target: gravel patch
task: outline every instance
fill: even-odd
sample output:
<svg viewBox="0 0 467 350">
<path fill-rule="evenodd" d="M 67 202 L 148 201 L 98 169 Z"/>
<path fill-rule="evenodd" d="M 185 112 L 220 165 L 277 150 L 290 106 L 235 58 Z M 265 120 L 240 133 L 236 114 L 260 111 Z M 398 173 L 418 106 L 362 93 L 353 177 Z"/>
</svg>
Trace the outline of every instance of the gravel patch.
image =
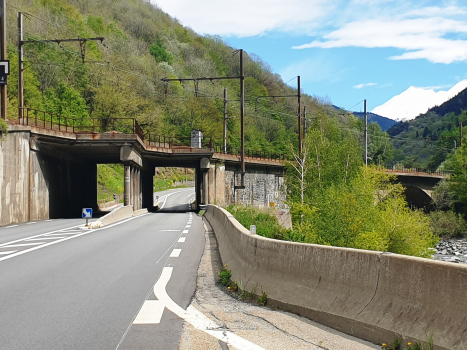
<svg viewBox="0 0 467 350">
<path fill-rule="evenodd" d="M 355 338 L 294 314 L 261 306 L 239 300 L 237 296 L 229 291 L 219 283 L 217 275 L 222 266 L 216 239 L 212 231 L 206 230 L 205 235 L 206 241 L 205 250 L 198 270 L 197 289 L 191 305 L 222 327 L 268 350 L 301 349 L 357 350 L 380 349 L 380 346 Z M 178 349 L 203 350 L 225 350 L 234 348 L 185 323 Z"/>
</svg>

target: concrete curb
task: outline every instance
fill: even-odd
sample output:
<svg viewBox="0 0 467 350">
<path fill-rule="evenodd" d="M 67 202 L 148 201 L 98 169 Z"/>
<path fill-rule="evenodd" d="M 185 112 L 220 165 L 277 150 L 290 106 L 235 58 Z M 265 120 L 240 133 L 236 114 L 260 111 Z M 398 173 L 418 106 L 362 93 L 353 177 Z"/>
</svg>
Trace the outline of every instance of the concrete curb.
<svg viewBox="0 0 467 350">
<path fill-rule="evenodd" d="M 467 312 L 467 266 L 395 254 L 274 240 L 251 234 L 229 213 L 223 209 L 209 204 L 205 217 L 215 232 L 222 260 L 232 272 L 232 278 L 247 284 L 246 288 L 262 288 L 268 294 L 268 304 L 299 314 L 340 331 L 377 344 L 390 343 L 396 336 L 404 342 L 425 341 L 431 336 L 436 349 L 467 349 L 467 325 L 465 319 Z"/>
</svg>

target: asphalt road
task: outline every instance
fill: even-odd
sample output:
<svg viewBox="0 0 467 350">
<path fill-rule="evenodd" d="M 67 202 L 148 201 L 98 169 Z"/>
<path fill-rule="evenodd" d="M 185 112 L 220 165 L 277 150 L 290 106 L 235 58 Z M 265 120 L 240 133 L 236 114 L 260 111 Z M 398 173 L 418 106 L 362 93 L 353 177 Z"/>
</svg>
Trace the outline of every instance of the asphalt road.
<svg viewBox="0 0 467 350">
<path fill-rule="evenodd" d="M 83 219 L 45 221 L 0 227 L 0 349 L 100 349 L 177 349 L 184 320 L 164 306 L 171 301 L 186 310 L 195 291 L 197 269 L 204 249 L 203 221 L 196 214 L 189 212 L 189 203 L 195 196 L 192 188 L 167 191 L 157 195 L 165 201 L 162 210 L 96 230 L 83 230 L 76 226 L 83 224 Z M 164 270 L 164 283 L 154 286 Z M 169 295 L 162 302 L 155 295 L 164 295 L 165 291 Z"/>
</svg>

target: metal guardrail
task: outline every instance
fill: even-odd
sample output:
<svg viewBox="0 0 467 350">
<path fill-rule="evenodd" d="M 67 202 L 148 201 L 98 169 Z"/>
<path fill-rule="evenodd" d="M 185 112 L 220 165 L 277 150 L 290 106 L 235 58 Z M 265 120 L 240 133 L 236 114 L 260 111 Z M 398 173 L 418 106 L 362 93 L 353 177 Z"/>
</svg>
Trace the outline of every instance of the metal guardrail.
<svg viewBox="0 0 467 350">
<path fill-rule="evenodd" d="M 184 136 L 177 137 L 158 135 L 150 134 L 146 134 L 146 140 L 150 146 L 164 148 L 191 148 L 191 137 L 182 137 Z M 210 137 L 204 137 L 202 141 L 202 149 L 213 149 L 212 138 Z"/>
<path fill-rule="evenodd" d="M 19 119 L 19 124 L 40 127 L 51 130 L 55 130 L 74 133 L 110 133 L 135 134 L 144 140 L 144 133 L 135 118 L 113 118 L 109 119 L 91 118 L 73 118 L 62 116 L 58 114 L 30 108 L 23 108 L 23 117 Z"/>
<path fill-rule="evenodd" d="M 448 176 L 452 174 L 452 171 L 436 171 L 424 170 L 416 168 L 384 168 L 380 167 L 379 169 L 391 173 L 404 173 L 418 175 L 431 175 L 444 176 L 444 177 Z"/>
<path fill-rule="evenodd" d="M 18 123 L 22 125 L 35 126 L 50 130 L 54 130 L 75 133 L 109 133 L 136 134 L 141 140 L 146 141 L 149 146 L 164 148 L 191 148 L 191 137 L 154 135 L 149 133 L 145 135 L 135 118 L 112 118 L 108 119 L 94 118 L 73 118 L 64 116 L 54 113 L 26 107 L 23 110 L 23 117 L 19 118 Z M 241 155 L 241 149 L 228 146 L 225 153 L 222 145 L 213 143 L 212 137 L 204 137 L 201 145 L 203 149 L 208 149 L 218 153 L 239 156 Z M 245 157 L 273 160 L 285 160 L 285 154 L 282 154 L 274 152 L 245 149 Z"/>
<path fill-rule="evenodd" d="M 248 149 L 245 149 L 245 155 L 246 157 L 266 159 L 269 160 L 285 160 L 285 154 L 281 153 L 272 152 L 266 151 L 260 151 Z M 217 153 L 239 156 L 241 155 L 241 149 L 227 146 L 226 153 L 223 145 L 216 144 L 214 147 L 214 151 Z"/>
</svg>

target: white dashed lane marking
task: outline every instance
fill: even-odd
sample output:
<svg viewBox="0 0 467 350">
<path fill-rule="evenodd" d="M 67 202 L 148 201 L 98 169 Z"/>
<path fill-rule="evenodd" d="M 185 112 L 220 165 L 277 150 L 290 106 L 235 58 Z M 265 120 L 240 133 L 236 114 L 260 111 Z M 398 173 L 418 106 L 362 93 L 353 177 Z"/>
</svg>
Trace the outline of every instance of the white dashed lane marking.
<svg viewBox="0 0 467 350">
<path fill-rule="evenodd" d="M 174 249 L 170 255 L 170 257 L 179 257 L 180 253 L 181 253 L 182 249 Z"/>
<path fill-rule="evenodd" d="M 27 223 L 27 225 L 34 224 L 38 223 L 36 222 L 31 222 Z"/>
<path fill-rule="evenodd" d="M 182 230 L 184 231 L 181 233 L 186 234 L 190 231 L 188 230 Z"/>
<path fill-rule="evenodd" d="M 5 227 L 6 228 L 11 228 L 19 226 L 17 225 L 13 225 Z"/>
<path fill-rule="evenodd" d="M 178 243 L 184 243 L 186 241 L 186 237 L 180 237 L 178 241 Z"/>
</svg>

